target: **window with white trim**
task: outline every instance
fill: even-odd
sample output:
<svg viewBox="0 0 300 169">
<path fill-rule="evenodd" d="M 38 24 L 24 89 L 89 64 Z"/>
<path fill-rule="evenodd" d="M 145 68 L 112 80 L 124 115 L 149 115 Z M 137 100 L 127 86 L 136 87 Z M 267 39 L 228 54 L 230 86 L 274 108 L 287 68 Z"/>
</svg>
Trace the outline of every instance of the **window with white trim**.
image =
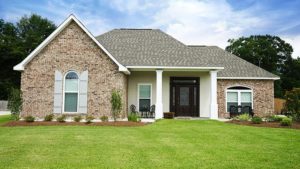
<svg viewBox="0 0 300 169">
<path fill-rule="evenodd" d="M 64 112 L 77 112 L 78 106 L 78 100 L 79 86 L 78 88 L 79 82 L 79 78 L 76 72 L 72 71 L 70 71 L 65 75 L 64 82 Z"/>
<path fill-rule="evenodd" d="M 152 88 L 151 84 L 139 84 L 138 87 L 138 99 L 139 111 L 141 112 L 150 111 L 151 102 L 151 98 Z"/>
<path fill-rule="evenodd" d="M 227 112 L 230 112 L 230 107 L 233 106 L 240 106 L 245 107 L 243 106 L 248 106 L 252 108 L 253 108 L 253 93 L 251 89 L 246 87 L 238 86 L 236 87 L 232 87 L 227 89 L 226 94 L 226 102 Z"/>
</svg>

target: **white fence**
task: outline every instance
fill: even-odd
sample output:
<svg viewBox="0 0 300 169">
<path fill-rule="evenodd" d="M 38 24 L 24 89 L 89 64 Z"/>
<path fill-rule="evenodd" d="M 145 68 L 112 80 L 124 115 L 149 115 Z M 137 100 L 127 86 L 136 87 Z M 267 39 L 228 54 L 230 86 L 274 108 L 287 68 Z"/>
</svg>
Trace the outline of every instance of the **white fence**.
<svg viewBox="0 0 300 169">
<path fill-rule="evenodd" d="M 8 106 L 7 108 L 8 102 L 9 101 L 1 100 L 0 100 L 0 111 L 8 111 Z"/>
</svg>

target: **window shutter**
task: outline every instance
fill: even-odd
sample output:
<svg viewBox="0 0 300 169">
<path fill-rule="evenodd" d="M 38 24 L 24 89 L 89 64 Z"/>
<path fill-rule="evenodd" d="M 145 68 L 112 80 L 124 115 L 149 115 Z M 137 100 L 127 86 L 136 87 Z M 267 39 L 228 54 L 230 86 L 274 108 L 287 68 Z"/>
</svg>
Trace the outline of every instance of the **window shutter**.
<svg viewBox="0 0 300 169">
<path fill-rule="evenodd" d="M 81 113 L 87 113 L 87 96 L 88 80 L 88 71 L 85 71 L 80 74 L 79 91 L 79 108 L 78 112 Z"/>
<path fill-rule="evenodd" d="M 56 113 L 62 113 L 62 91 L 63 93 L 62 86 L 62 73 L 59 71 L 55 71 L 55 76 L 54 93 L 54 108 L 53 112 Z"/>
</svg>

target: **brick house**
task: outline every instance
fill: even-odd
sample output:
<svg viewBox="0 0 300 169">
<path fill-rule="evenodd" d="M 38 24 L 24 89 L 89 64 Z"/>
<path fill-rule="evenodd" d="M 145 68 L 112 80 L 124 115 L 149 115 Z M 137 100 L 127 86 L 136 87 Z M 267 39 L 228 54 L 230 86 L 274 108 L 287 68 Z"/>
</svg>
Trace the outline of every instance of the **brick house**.
<svg viewBox="0 0 300 169">
<path fill-rule="evenodd" d="M 96 37 L 94 37 L 74 15 L 70 15 L 60 26 L 27 57 L 19 64 L 15 66 L 14 70 L 21 71 L 21 87 L 23 102 L 21 117 L 31 115 L 42 118 L 48 114 L 73 114 L 92 115 L 98 118 L 103 115 L 111 116 L 111 106 L 110 101 L 112 89 L 119 90 L 122 96 L 123 105 L 122 118 L 126 118 L 130 105 L 135 105 L 138 111 L 149 111 L 151 105 L 155 105 L 155 119 L 163 118 L 163 112 L 175 112 L 175 116 L 207 117 L 213 119 L 228 117 L 230 108 L 235 106 L 250 107 L 256 115 L 262 116 L 266 113 L 274 113 L 274 83 L 279 77 L 252 64 L 215 46 L 188 46 L 182 43 L 158 29 L 115 29 Z"/>
</svg>

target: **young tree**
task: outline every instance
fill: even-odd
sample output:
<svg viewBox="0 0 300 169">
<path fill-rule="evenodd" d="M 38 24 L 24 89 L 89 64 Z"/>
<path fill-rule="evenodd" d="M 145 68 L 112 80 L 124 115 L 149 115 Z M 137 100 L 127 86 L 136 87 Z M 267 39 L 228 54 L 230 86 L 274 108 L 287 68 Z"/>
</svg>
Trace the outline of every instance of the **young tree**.
<svg viewBox="0 0 300 169">
<path fill-rule="evenodd" d="M 19 115 L 22 107 L 22 102 L 21 91 L 19 89 L 15 88 L 11 88 L 10 91 L 10 93 L 8 99 L 8 107 L 11 111 L 11 116 L 13 120 L 17 120 L 19 119 Z"/>
<path fill-rule="evenodd" d="M 122 109 L 122 99 L 119 91 L 115 90 L 112 91 L 111 101 L 112 109 L 112 113 L 114 120 L 115 122 L 120 113 Z"/>
</svg>

